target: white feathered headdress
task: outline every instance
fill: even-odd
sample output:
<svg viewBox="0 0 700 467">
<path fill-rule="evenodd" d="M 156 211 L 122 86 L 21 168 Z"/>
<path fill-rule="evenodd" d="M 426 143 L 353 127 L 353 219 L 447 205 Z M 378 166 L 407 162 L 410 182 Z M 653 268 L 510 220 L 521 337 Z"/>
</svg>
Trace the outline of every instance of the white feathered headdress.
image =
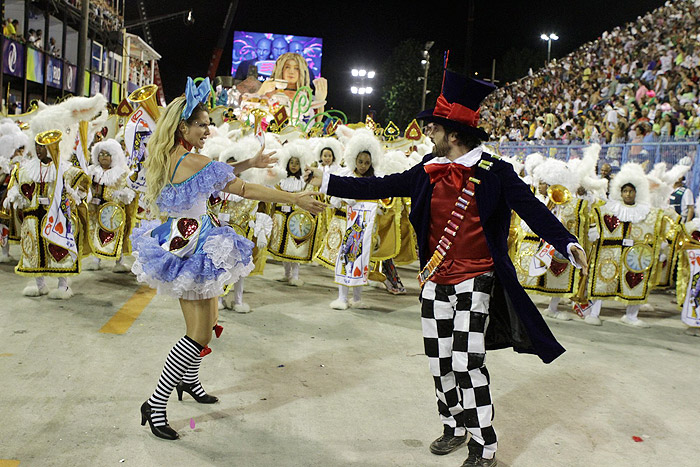
<svg viewBox="0 0 700 467">
<path fill-rule="evenodd" d="M 578 186 L 575 175 L 570 171 L 565 162 L 551 158 L 548 158 L 534 169 L 533 178 L 533 185 L 537 186 L 541 181 L 551 186 L 557 184 L 562 185 L 568 189 L 573 194 L 576 190 Z"/>
<path fill-rule="evenodd" d="M 651 204 L 650 197 L 649 182 L 642 166 L 638 163 L 628 162 L 622 166 L 620 170 L 611 181 L 609 198 L 618 201 L 622 201 L 621 192 L 621 188 L 628 183 L 634 186 L 636 193 L 635 204 Z"/>
<path fill-rule="evenodd" d="M 315 140 L 314 152 L 314 160 L 320 164 L 321 159 L 321 155 L 324 149 L 329 149 L 332 151 L 335 158 L 334 162 L 339 164 L 343 156 L 343 144 L 334 137 L 323 137 Z"/>
<path fill-rule="evenodd" d="M 379 168 L 382 155 L 382 151 L 380 143 L 371 130 L 362 128 L 354 131 L 352 136 L 345 145 L 344 158 L 345 164 L 351 173 L 355 172 L 357 155 L 361 152 L 368 152 L 371 157 L 372 165 L 375 171 Z"/>
<path fill-rule="evenodd" d="M 533 153 L 526 156 L 524 164 L 525 171 L 527 176 L 533 177 L 534 169 L 544 161 L 544 156 L 539 153 Z"/>
<path fill-rule="evenodd" d="M 125 155 L 119 142 L 114 139 L 106 139 L 94 145 L 91 152 L 91 163 L 97 165 L 99 164 L 98 159 L 100 152 L 104 151 L 110 154 L 112 158 L 111 167 L 121 167 L 125 169 L 128 169 Z"/>
</svg>

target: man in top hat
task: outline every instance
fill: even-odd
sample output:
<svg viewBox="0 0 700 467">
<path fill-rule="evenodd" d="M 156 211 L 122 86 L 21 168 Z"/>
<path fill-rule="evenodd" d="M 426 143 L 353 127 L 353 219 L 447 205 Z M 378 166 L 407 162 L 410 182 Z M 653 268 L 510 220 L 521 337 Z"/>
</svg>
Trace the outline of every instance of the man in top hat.
<svg viewBox="0 0 700 467">
<path fill-rule="evenodd" d="M 489 137 L 478 125 L 480 102 L 495 88 L 490 84 L 446 71 L 441 94 L 434 109 L 423 111 L 418 117 L 430 122 L 426 133 L 435 143 L 434 152 L 425 156 L 422 162 L 405 172 L 380 178 L 350 178 L 324 174 L 314 168 L 312 182 L 327 194 L 346 198 L 377 199 L 392 197 L 411 197 L 412 207 L 410 218 L 417 235 L 421 269 L 421 317 L 425 351 L 435 383 L 438 409 L 444 428 L 443 434 L 430 445 L 433 454 L 448 454 L 464 443 L 470 433 L 469 454 L 462 466 L 494 466 L 497 438 L 492 426 L 493 408 L 489 387 L 489 375 L 484 364 L 486 349 L 512 348 L 518 352 L 536 354 L 547 364 L 564 352 L 564 348 L 554 338 L 537 309 L 518 282 L 514 267 L 508 255 L 507 241 L 512 208 L 540 236 L 578 267 L 587 268 L 585 254 L 577 241 L 533 194 L 508 164 L 479 145 Z"/>
</svg>

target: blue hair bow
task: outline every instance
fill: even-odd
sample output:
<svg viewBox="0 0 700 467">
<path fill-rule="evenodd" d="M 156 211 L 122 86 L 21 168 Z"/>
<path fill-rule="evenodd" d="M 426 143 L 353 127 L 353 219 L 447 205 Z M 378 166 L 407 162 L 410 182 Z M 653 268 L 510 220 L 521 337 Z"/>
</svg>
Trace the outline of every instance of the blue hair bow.
<svg viewBox="0 0 700 467">
<path fill-rule="evenodd" d="M 182 114 L 182 119 L 187 120 L 191 115 L 195 107 L 200 103 L 205 104 L 211 91 L 211 87 L 209 77 L 206 77 L 197 87 L 191 77 L 187 77 L 186 90 L 185 88 L 186 104 Z"/>
</svg>

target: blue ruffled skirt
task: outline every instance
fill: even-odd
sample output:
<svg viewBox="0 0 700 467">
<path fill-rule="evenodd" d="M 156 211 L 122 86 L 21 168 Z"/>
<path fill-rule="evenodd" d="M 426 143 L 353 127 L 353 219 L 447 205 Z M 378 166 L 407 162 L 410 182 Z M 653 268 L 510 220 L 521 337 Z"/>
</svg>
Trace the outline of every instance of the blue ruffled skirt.
<svg viewBox="0 0 700 467">
<path fill-rule="evenodd" d="M 132 271 L 140 282 L 146 283 L 160 294 L 191 300 L 212 298 L 222 295 L 227 284 L 234 283 L 251 272 L 254 267 L 252 259 L 253 242 L 239 235 L 231 227 L 217 227 L 208 214 L 196 219 L 190 218 L 170 218 L 162 224 L 157 221 L 143 221 L 140 227 L 134 229 L 131 236 L 135 261 L 132 267 Z"/>
</svg>

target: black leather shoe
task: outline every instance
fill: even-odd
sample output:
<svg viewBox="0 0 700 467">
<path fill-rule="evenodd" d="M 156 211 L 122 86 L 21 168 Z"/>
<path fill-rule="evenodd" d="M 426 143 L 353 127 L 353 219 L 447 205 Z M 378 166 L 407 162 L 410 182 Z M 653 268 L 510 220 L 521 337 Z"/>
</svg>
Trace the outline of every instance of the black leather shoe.
<svg viewBox="0 0 700 467">
<path fill-rule="evenodd" d="M 482 458 L 477 455 L 471 452 L 468 457 L 461 466 L 464 467 L 497 467 L 497 461 L 495 457 L 488 459 Z"/>
<path fill-rule="evenodd" d="M 175 440 L 179 438 L 179 434 L 167 424 L 167 417 L 165 426 L 154 426 L 151 416 L 152 416 L 153 412 L 152 408 L 147 401 L 142 404 L 140 411 L 141 411 L 141 425 L 144 426 L 147 420 L 153 434 L 157 437 L 168 440 Z"/>
<path fill-rule="evenodd" d="M 217 397 L 206 394 L 203 396 L 198 396 L 193 390 L 194 384 L 190 383 L 191 384 L 181 382 L 177 384 L 176 389 L 178 396 L 178 400 L 182 402 L 182 396 L 183 392 L 185 392 L 192 396 L 198 403 L 207 404 L 213 404 L 219 401 Z"/>
<path fill-rule="evenodd" d="M 448 434 L 443 434 L 442 436 L 432 442 L 430 446 L 430 450 L 433 454 L 440 455 L 444 455 L 448 454 L 452 452 L 465 443 L 467 439 L 467 435 L 461 436 L 455 436 Z"/>
</svg>

